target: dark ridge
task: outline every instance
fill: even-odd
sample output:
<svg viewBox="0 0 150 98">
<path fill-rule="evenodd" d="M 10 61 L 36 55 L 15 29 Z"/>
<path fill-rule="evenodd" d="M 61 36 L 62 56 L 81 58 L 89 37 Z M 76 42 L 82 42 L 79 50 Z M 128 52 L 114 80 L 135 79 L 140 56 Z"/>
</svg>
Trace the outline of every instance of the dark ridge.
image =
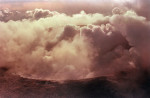
<svg viewBox="0 0 150 98">
<path fill-rule="evenodd" d="M 5 98 L 44 98 L 116 98 L 117 94 L 116 93 L 115 85 L 105 77 L 100 77 L 92 79 L 73 80 L 63 81 L 65 82 L 48 81 L 40 80 L 28 79 L 17 76 L 15 76 L 11 75 L 13 76 L 9 76 L 6 78 L 1 78 L 0 87 L 0 97 Z"/>
<path fill-rule="evenodd" d="M 134 81 L 130 81 L 132 80 L 128 79 L 129 73 L 124 71 L 122 71 L 118 74 L 121 74 L 121 77 L 119 79 L 111 76 L 95 77 L 95 78 L 76 80 L 56 81 L 37 80 L 35 79 L 30 79 L 24 78 L 17 76 L 12 75 L 8 75 L 4 77 L 0 76 L 0 97 L 3 98 L 150 98 L 150 78 L 148 74 L 146 73 L 142 75 L 139 79 L 140 80 L 143 76 L 142 82 L 138 82 L 138 79 Z M 8 70 L 5 68 L 0 68 L 3 70 Z M 136 85 L 136 86 L 133 85 L 137 84 Z"/>
</svg>

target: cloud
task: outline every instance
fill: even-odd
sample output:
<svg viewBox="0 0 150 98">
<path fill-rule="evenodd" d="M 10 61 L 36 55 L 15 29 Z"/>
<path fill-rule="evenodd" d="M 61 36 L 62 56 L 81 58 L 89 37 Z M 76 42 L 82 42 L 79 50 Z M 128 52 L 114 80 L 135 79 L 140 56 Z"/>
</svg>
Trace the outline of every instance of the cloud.
<svg viewBox="0 0 150 98">
<path fill-rule="evenodd" d="M 149 45 L 150 36 L 149 21 L 146 21 L 146 18 L 141 16 L 138 16 L 136 13 L 132 12 L 128 12 L 123 16 L 114 16 L 113 19 L 112 23 L 116 26 L 116 28 L 121 31 L 123 36 L 124 35 L 128 41 L 131 46 L 135 47 L 140 54 L 141 62 L 141 66 L 143 67 L 147 67 L 145 68 L 149 67 L 150 62 L 149 62 L 148 58 L 149 60 L 149 53 L 148 51 L 150 46 Z"/>
<path fill-rule="evenodd" d="M 3 66 L 11 66 L 12 68 L 12 72 L 20 75 L 26 77 L 34 78 L 51 79 L 77 79 L 87 77 L 90 72 L 89 65 L 90 67 L 90 61 L 88 57 L 88 51 L 83 48 L 88 47 L 80 38 L 80 26 L 77 25 L 82 23 L 85 25 L 90 22 L 96 17 L 84 14 L 86 15 L 81 15 L 79 14 L 72 17 L 71 16 L 67 16 L 64 14 L 60 14 L 52 17 L 44 18 L 34 21 L 35 20 L 32 21 L 29 19 L 22 20 L 16 21 L 0 22 L 2 29 L 0 30 L 1 34 L 0 41 L 2 43 L 0 47 L 1 56 L 0 57 L 1 58 L 0 65 Z M 85 17 L 87 21 L 83 22 L 79 22 L 75 20 L 82 20 L 83 18 L 84 17 Z M 70 25 L 70 21 L 72 21 L 72 25 Z M 63 17 L 64 21 L 60 19 Z M 3 56 L 6 55 L 5 59 Z"/>
<path fill-rule="evenodd" d="M 88 14 L 83 11 L 77 14 L 69 15 L 52 11 L 40 9 L 36 9 L 31 11 L 25 11 L 22 15 L 22 12 L 17 14 L 9 10 L 1 10 L 0 14 L 3 20 L 0 24 L 1 29 L 0 30 L 0 67 L 7 66 L 11 67 L 11 73 L 14 73 L 23 77 L 42 79 L 54 79 L 58 80 L 71 79 L 78 79 L 87 78 L 105 75 L 113 75 L 121 71 L 132 70 L 138 70 L 140 69 L 150 71 L 148 70 L 150 62 L 149 61 L 150 55 L 149 51 L 150 47 L 149 45 L 150 37 L 149 21 L 144 16 L 140 16 L 135 12 L 130 10 L 122 12 L 122 9 L 118 8 L 114 8 L 112 14 L 107 16 L 102 14 L 97 13 L 93 14 Z M 14 15 L 13 17 L 10 15 Z"/>
<path fill-rule="evenodd" d="M 12 10 L 12 11 L 8 9 L 2 9 L 4 10 L 0 10 L 0 21 L 8 22 L 10 20 L 16 21 L 19 20 L 28 19 L 33 20 L 37 20 L 41 18 L 52 17 L 54 15 L 60 14 L 58 12 L 54 11 L 45 10 L 41 9 L 37 9 L 26 11 L 18 11 Z"/>
<path fill-rule="evenodd" d="M 130 9 L 132 9 L 139 15 L 145 17 L 149 20 L 150 18 L 149 19 L 150 15 L 149 12 L 150 14 L 149 10 L 150 2 L 149 0 L 134 0 L 134 2 L 132 3 L 126 3 L 125 6 Z"/>
</svg>

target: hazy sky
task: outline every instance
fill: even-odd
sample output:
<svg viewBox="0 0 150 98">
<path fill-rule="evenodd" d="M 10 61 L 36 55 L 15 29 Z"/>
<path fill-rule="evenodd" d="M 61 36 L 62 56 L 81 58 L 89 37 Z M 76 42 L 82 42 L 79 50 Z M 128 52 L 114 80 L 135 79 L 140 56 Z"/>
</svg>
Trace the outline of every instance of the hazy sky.
<svg viewBox="0 0 150 98">
<path fill-rule="evenodd" d="M 105 0 L 0 0 L 2 2 L 30 2 L 43 1 L 48 2 L 46 1 L 50 2 L 61 1 L 73 2 L 71 1 L 91 1 L 89 2 L 98 1 L 107 1 Z"/>
<path fill-rule="evenodd" d="M 49 9 L 50 10 L 62 12 L 69 14 L 81 12 L 79 11 L 83 10 L 89 13 L 90 12 L 104 12 L 109 10 L 110 12 L 112 9 L 113 8 L 109 8 L 114 4 L 110 3 L 106 2 L 107 1 L 109 0 L 105 0 L 106 1 L 104 2 L 103 2 L 104 0 L 92 0 L 93 1 L 87 0 L 0 0 L 3 3 L 0 3 L 0 9 L 8 9 L 6 8 L 13 10 L 29 10 L 37 8 Z M 22 1 L 23 2 L 18 2 L 18 1 Z M 104 7 L 104 6 L 108 6 L 109 7 Z M 110 0 L 108 1 L 110 2 Z M 27 2 L 24 2 L 25 1 Z"/>
<path fill-rule="evenodd" d="M 0 0 L 0 2 L 42 2 L 40 1 L 47 2 L 105 2 L 109 1 L 120 2 L 131 2 L 135 0 Z"/>
</svg>

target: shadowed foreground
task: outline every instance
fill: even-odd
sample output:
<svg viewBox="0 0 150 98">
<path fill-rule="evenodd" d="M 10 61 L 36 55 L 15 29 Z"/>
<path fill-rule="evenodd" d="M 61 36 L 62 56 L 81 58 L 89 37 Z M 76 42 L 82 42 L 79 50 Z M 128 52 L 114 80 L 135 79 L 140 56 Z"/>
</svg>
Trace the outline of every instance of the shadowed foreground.
<svg viewBox="0 0 150 98">
<path fill-rule="evenodd" d="M 149 87 L 150 83 L 149 79 L 145 80 L 140 86 L 133 87 L 132 83 L 125 82 L 128 81 L 130 80 L 128 80 L 122 79 L 117 81 L 114 78 L 110 77 L 100 77 L 91 79 L 75 80 L 70 80 L 61 82 L 51 81 L 46 81 L 30 79 L 23 78 L 18 76 L 11 75 L 6 71 L 9 69 L 5 68 L 1 68 L 0 71 L 0 98 L 149 98 L 150 94 L 149 96 L 148 94 L 150 90 Z M 122 81 L 124 83 L 119 83 L 120 80 L 120 82 Z"/>
</svg>

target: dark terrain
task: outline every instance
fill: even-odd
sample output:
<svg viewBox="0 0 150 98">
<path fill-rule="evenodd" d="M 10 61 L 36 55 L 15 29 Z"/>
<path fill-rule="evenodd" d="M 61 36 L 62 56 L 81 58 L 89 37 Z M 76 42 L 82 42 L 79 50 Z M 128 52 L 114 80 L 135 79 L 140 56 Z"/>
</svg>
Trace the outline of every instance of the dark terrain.
<svg viewBox="0 0 150 98">
<path fill-rule="evenodd" d="M 137 83 L 133 83 L 139 81 L 134 81 L 134 82 L 129 79 L 123 78 L 126 77 L 126 73 L 124 72 L 121 73 L 122 75 L 119 79 L 115 77 L 99 77 L 91 79 L 73 80 L 69 80 L 61 82 L 53 81 L 36 80 L 32 79 L 28 79 L 13 75 L 12 75 L 7 72 L 9 70 L 6 68 L 1 68 L 0 71 L 0 98 L 150 98 L 150 93 L 149 95 L 150 89 L 150 82 L 149 78 L 144 79 L 144 81 Z"/>
</svg>

